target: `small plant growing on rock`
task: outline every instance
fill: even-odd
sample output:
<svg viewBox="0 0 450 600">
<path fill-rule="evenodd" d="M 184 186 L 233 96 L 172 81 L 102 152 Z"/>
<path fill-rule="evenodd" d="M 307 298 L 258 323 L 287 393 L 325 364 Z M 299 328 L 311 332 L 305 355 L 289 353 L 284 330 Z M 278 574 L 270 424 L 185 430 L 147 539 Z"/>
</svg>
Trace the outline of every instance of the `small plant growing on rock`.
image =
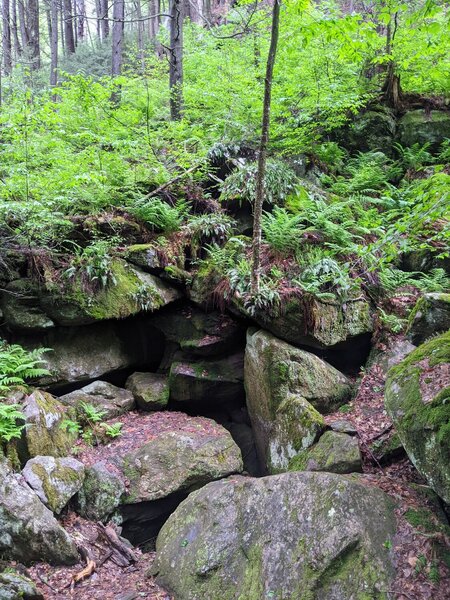
<svg viewBox="0 0 450 600">
<path fill-rule="evenodd" d="M 30 352 L 16 344 L 10 345 L 6 343 L 0 342 L 0 398 L 5 396 L 15 387 L 25 385 L 26 380 L 38 378 L 49 374 L 48 370 L 42 367 L 43 363 L 42 355 L 51 349 L 45 348 L 36 349 Z"/>
<path fill-rule="evenodd" d="M 104 431 L 106 436 L 113 439 L 121 436 L 122 435 L 122 431 L 123 423 L 119 422 L 115 422 L 117 423 L 111 424 L 103 423 L 100 425 Z"/>
<path fill-rule="evenodd" d="M 16 404 L 0 404 L 0 445 L 1 445 L 14 439 L 20 439 L 22 431 L 25 426 L 24 424 L 17 423 L 24 419 L 24 415 L 20 410 L 20 405 Z"/>
</svg>

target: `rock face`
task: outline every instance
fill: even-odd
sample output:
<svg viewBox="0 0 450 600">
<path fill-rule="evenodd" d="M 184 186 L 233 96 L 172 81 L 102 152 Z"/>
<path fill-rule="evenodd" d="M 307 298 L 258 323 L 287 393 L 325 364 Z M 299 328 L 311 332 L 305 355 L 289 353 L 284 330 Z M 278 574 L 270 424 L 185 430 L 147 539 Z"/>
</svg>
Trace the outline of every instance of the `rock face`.
<svg viewBox="0 0 450 600">
<path fill-rule="evenodd" d="M 390 368 L 391 368 L 400 362 L 417 347 L 406 339 L 398 338 L 391 338 L 387 340 L 386 347 L 381 351 L 374 349 L 368 359 L 367 367 L 371 368 L 375 365 L 380 368 L 383 374 L 386 375 Z"/>
<path fill-rule="evenodd" d="M 388 548 L 395 532 L 395 518 L 390 501 L 383 492 L 338 475 L 326 473 L 289 473 L 260 479 L 235 477 L 208 485 L 188 497 L 169 518 L 159 534 L 156 545 L 157 557 L 151 572 L 158 573 L 157 581 L 173 593 L 178 600 L 259 600 L 266 598 L 300 600 L 317 598 L 323 600 L 352 599 L 385 600 L 394 574 Z"/>
<path fill-rule="evenodd" d="M 39 306 L 38 292 L 38 287 L 31 281 L 27 279 L 19 279 L 9 283 L 1 295 L 1 305 L 6 325 L 11 330 L 26 333 L 37 333 L 44 332 L 54 327 L 55 323 L 51 320 Z"/>
<path fill-rule="evenodd" d="M 142 373 L 136 372 L 129 377 L 126 382 L 126 388 L 134 398 L 138 407 L 142 410 L 146 411 L 157 410 L 163 410 L 167 405 L 169 398 L 169 385 L 167 376 L 154 373 Z"/>
<path fill-rule="evenodd" d="M 296 471 L 323 471 L 344 474 L 362 471 L 362 463 L 357 439 L 349 435 L 332 431 L 328 431 L 323 434 L 315 445 L 301 452 L 290 461 L 289 466 L 289 470 Z"/>
<path fill-rule="evenodd" d="M 33 561 L 46 561 L 57 564 L 75 564 L 78 559 L 78 554 L 74 544 L 68 535 L 58 523 L 49 509 L 45 507 L 21 476 L 13 473 L 4 459 L 0 459 L 0 553 L 4 558 L 18 560 L 27 564 Z"/>
<path fill-rule="evenodd" d="M 241 472 L 243 468 L 241 453 L 228 431 L 212 422 L 208 434 L 203 428 L 201 422 L 192 418 L 191 431 L 177 432 L 165 432 L 124 457 L 120 467 L 130 484 L 123 500 L 125 504 L 151 501 L 166 497 L 173 493 L 188 489 L 231 474 Z"/>
<path fill-rule="evenodd" d="M 437 150 L 444 139 L 450 137 L 450 112 L 433 110 L 428 114 L 423 110 L 416 110 L 406 113 L 399 123 L 399 139 L 401 144 L 405 146 L 411 146 L 416 143 L 423 145 L 428 142 L 433 150 Z"/>
<path fill-rule="evenodd" d="M 196 361 L 180 360 L 173 362 L 169 374 L 170 398 L 181 402 L 185 401 L 203 403 L 213 406 L 225 402 L 230 403 L 241 400 L 244 396 L 243 375 L 243 355 L 239 353 L 222 359 Z"/>
<path fill-rule="evenodd" d="M 22 474 L 25 480 L 35 492 L 41 501 L 53 512 L 59 514 L 69 501 L 79 490 L 83 483 L 85 472 L 84 464 L 72 458 L 55 458 L 51 456 L 38 456 L 28 461 L 23 470 Z"/>
<path fill-rule="evenodd" d="M 374 107 L 359 114 L 354 117 L 350 126 L 344 129 L 342 137 L 340 141 L 343 146 L 355 151 L 369 151 L 380 150 L 386 153 L 391 152 L 396 130 L 396 121 L 394 116 L 390 110 L 382 106 L 374 106 Z"/>
<path fill-rule="evenodd" d="M 329 412 L 346 402 L 351 392 L 349 381 L 338 371 L 314 355 L 291 346 L 266 332 L 250 330 L 248 334 L 245 358 L 245 383 L 248 407 L 254 430 L 260 460 L 270 472 L 286 469 L 291 458 L 314 443 L 323 429 L 324 425 L 320 412 Z"/>
<path fill-rule="evenodd" d="M 260 325 L 281 339 L 296 345 L 304 345 L 320 349 L 332 347 L 339 343 L 345 342 L 359 335 L 371 333 L 373 329 L 373 322 L 369 304 L 364 300 L 350 302 L 344 307 L 336 304 L 328 304 L 315 300 L 308 309 L 308 315 L 299 300 L 292 300 L 285 309 L 284 314 L 274 319 L 268 320 L 264 314 L 256 314 L 255 319 Z"/>
<path fill-rule="evenodd" d="M 44 596 L 37 590 L 34 582 L 27 577 L 11 570 L 8 570 L 0 573 L 0 600 L 44 600 Z"/>
<path fill-rule="evenodd" d="M 442 333 L 450 329 L 450 294 L 438 293 L 427 293 L 419 300 L 410 316 L 407 333 L 415 345 L 420 344 L 435 334 Z"/>
<path fill-rule="evenodd" d="M 101 381 L 95 381 L 87 386 L 60 397 L 60 401 L 65 404 L 73 407 L 79 412 L 82 403 L 90 404 L 104 412 L 103 420 L 107 420 L 118 416 L 134 408 L 135 402 L 133 394 L 129 391 L 115 386 L 107 382 Z"/>
<path fill-rule="evenodd" d="M 23 412 L 25 416 L 25 427 L 19 447 L 20 458 L 32 458 L 38 456 L 46 456 L 63 457 L 68 455 L 77 437 L 76 433 L 71 433 L 62 428 L 62 421 L 72 416 L 66 407 L 50 394 L 36 389 L 32 394 L 27 397 L 23 405 Z"/>
<path fill-rule="evenodd" d="M 83 486 L 78 495 L 78 512 L 84 517 L 96 521 L 105 521 L 114 511 L 119 506 L 122 495 L 125 493 L 125 485 L 123 476 L 117 469 L 103 462 L 99 462 L 86 469 L 85 477 Z"/>
<path fill-rule="evenodd" d="M 385 389 L 385 403 L 405 450 L 420 473 L 425 477 L 429 484 L 446 502 L 450 504 L 450 467 L 448 458 L 450 454 L 450 331 L 422 345 L 408 356 L 404 361 L 390 370 Z"/>
</svg>

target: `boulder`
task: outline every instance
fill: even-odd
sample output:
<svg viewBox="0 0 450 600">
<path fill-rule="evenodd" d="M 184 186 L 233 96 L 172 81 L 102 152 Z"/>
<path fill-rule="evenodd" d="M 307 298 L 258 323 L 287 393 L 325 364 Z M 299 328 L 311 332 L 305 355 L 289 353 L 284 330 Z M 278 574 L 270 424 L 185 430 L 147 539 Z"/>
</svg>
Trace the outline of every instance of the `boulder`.
<svg viewBox="0 0 450 600">
<path fill-rule="evenodd" d="M 128 454 L 120 462 L 120 468 L 130 483 L 122 503 L 129 504 L 156 500 L 180 491 L 189 489 L 243 470 L 241 453 L 228 431 L 208 419 L 190 418 L 190 430 L 164 432 Z M 203 427 L 207 424 L 208 428 Z"/>
<path fill-rule="evenodd" d="M 177 360 L 171 365 L 169 376 L 170 396 L 172 400 L 183 402 L 185 401 L 215 405 L 225 402 L 229 404 L 240 400 L 244 397 L 243 372 L 243 357 L 242 352 L 222 359 L 198 360 Z"/>
<path fill-rule="evenodd" d="M 432 150 L 438 150 L 445 138 L 450 138 L 450 111 L 445 111 L 435 110 L 428 112 L 424 110 L 414 110 L 406 113 L 400 120 L 398 126 L 398 134 L 399 140 L 402 145 L 407 147 L 416 144 L 424 145 L 426 143 L 430 144 Z"/>
<path fill-rule="evenodd" d="M 434 335 L 445 332 L 450 329 L 450 294 L 440 293 L 428 293 L 419 299 L 410 316 L 408 325 L 407 334 L 414 344 L 418 345 Z"/>
<path fill-rule="evenodd" d="M 326 431 L 320 438 L 316 444 L 309 448 L 301 452 L 290 461 L 289 466 L 289 470 L 294 471 L 324 471 L 342 474 L 357 472 L 362 472 L 362 467 L 361 454 L 359 448 L 358 442 L 356 438 L 346 434 L 333 431 Z"/>
<path fill-rule="evenodd" d="M 69 501 L 79 490 L 82 486 L 85 474 L 85 469 L 83 464 L 73 458 L 55 458 L 52 456 L 37 456 L 27 462 L 22 472 L 23 477 L 28 484 L 35 492 L 41 501 L 54 513 L 59 514 Z"/>
<path fill-rule="evenodd" d="M 258 457 L 253 432 L 250 426 L 245 423 L 231 423 L 225 426 L 230 432 L 234 440 L 240 449 L 242 454 L 243 464 L 244 470 L 250 475 L 256 477 L 262 475 L 262 469 Z"/>
<path fill-rule="evenodd" d="M 157 581 L 179 600 L 259 600 L 263 598 L 302 600 L 315 598 L 323 600 L 360 599 L 387 600 L 394 575 L 394 570 L 389 549 L 395 533 L 395 515 L 391 500 L 381 491 L 340 475 L 325 473 L 296 472 L 261 478 L 235 477 L 210 484 L 190 495 L 169 518 L 159 533 L 156 544 L 156 559 L 151 569 L 152 574 L 157 574 Z"/>
<path fill-rule="evenodd" d="M 344 433 L 350 435 L 357 435 L 358 432 L 355 426 L 349 421 L 345 419 L 337 419 L 327 423 L 333 431 L 340 433 Z"/>
<path fill-rule="evenodd" d="M 448 459 L 450 454 L 450 331 L 420 346 L 403 361 L 389 371 L 385 389 L 385 400 L 386 408 L 393 422 L 402 443 L 410 459 L 428 483 L 445 502 L 450 503 L 450 464 Z"/>
<path fill-rule="evenodd" d="M 62 403 L 66 405 L 71 406 L 77 410 L 77 412 L 81 410 L 81 403 L 92 404 L 97 409 L 103 411 L 103 420 L 111 419 L 133 409 L 135 405 L 135 400 L 133 394 L 129 391 L 115 386 L 105 381 L 96 381 L 80 389 L 64 395 L 59 398 Z"/>
<path fill-rule="evenodd" d="M 5 459 L 0 458 L 0 553 L 3 558 L 20 561 L 26 564 L 36 561 L 44 561 L 56 564 L 75 564 L 78 560 L 78 554 L 75 546 L 70 537 L 58 523 L 52 513 L 40 500 L 27 484 L 21 475 L 13 473 Z"/>
<path fill-rule="evenodd" d="M 39 390 L 35 390 L 32 394 L 26 397 L 22 409 L 25 419 L 25 426 L 19 446 L 19 454 L 22 460 L 39 456 L 63 457 L 68 455 L 77 438 L 77 434 L 67 431 L 62 425 L 64 420 L 75 416 L 72 412 L 49 393 Z"/>
<path fill-rule="evenodd" d="M 406 339 L 399 337 L 391 337 L 393 338 L 388 338 L 382 350 L 374 348 L 369 357 L 367 362 L 366 369 L 369 368 L 377 367 L 382 371 L 383 375 L 386 375 L 390 368 L 391 368 L 400 362 L 417 347 Z"/>
<path fill-rule="evenodd" d="M 339 140 L 342 145 L 352 151 L 363 151 L 363 152 L 380 150 L 388 154 L 392 151 L 392 147 L 396 132 L 396 120 L 391 110 L 382 106 L 375 106 L 358 114 L 352 119 L 351 124 L 343 129 Z"/>
<path fill-rule="evenodd" d="M 371 452 L 377 461 L 381 464 L 386 464 L 402 456 L 405 456 L 405 451 L 399 436 L 393 429 L 390 432 L 370 443 L 369 446 Z"/>
<path fill-rule="evenodd" d="M 42 302 L 48 315 L 59 325 L 66 326 L 74 326 L 100 320 L 121 319 L 135 315 L 142 311 L 151 312 L 168 304 L 181 297 L 181 293 L 167 283 L 152 275 L 130 265 L 122 259 L 114 259 L 109 266 L 115 283 L 111 283 L 97 291 L 93 293 L 83 289 L 82 283 L 77 280 L 73 282 L 72 287 L 64 290 L 64 294 L 59 295 L 54 292 L 48 293 L 42 296 Z"/>
<path fill-rule="evenodd" d="M 78 511 L 81 516 L 94 521 L 106 521 L 119 505 L 122 496 L 125 492 L 125 485 L 124 478 L 120 471 L 112 465 L 101 462 L 97 462 L 90 467 L 86 468 L 84 481 L 81 489 L 78 494 Z"/>
<path fill-rule="evenodd" d="M 33 581 L 24 575 L 23 575 L 12 569 L 8 569 L 0 573 L 0 600 L 44 600 L 44 596 L 38 591 Z"/>
<path fill-rule="evenodd" d="M 144 373 L 136 372 L 129 377 L 126 382 L 126 388 L 134 398 L 138 407 L 142 410 L 148 411 L 155 410 L 164 410 L 168 403 L 169 397 L 169 383 L 166 375 L 151 373 Z"/>
<path fill-rule="evenodd" d="M 165 265 L 160 252 L 158 252 L 158 246 L 154 243 L 147 244 L 137 244 L 127 247 L 124 256 L 125 260 L 145 271 L 156 275 L 160 274 L 164 269 Z"/>
<path fill-rule="evenodd" d="M 44 332 L 54 327 L 55 323 L 50 319 L 40 307 L 39 302 L 39 290 L 37 285 L 29 279 L 20 279 L 9 282 L 1 295 L 1 305 L 6 326 L 11 330 L 24 333 L 37 333 Z"/>
</svg>

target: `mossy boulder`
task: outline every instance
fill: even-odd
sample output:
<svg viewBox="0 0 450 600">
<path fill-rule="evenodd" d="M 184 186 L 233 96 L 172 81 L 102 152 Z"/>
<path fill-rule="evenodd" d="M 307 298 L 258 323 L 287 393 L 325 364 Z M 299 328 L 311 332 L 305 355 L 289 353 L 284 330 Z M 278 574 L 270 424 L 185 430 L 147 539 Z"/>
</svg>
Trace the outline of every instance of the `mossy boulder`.
<svg viewBox="0 0 450 600">
<path fill-rule="evenodd" d="M 208 419 L 199 420 L 191 417 L 191 425 L 189 430 L 163 432 L 127 455 L 119 461 L 119 467 L 130 483 L 122 503 L 131 504 L 155 500 L 166 497 L 174 493 L 207 483 L 213 480 L 225 477 L 232 473 L 240 473 L 243 468 L 241 452 L 228 431 Z"/>
<path fill-rule="evenodd" d="M 157 581 L 179 600 L 259 600 L 266 598 L 297 600 L 335 600 L 340 599 L 387 600 L 394 576 L 394 571 L 389 548 L 395 533 L 394 509 L 389 498 L 382 491 L 337 474 L 297 472 L 262 478 L 234 477 L 210 484 L 190 495 L 169 518 L 159 533 L 156 544 L 156 559 L 150 572 L 157 575 Z"/>
<path fill-rule="evenodd" d="M 332 412 L 349 399 L 351 391 L 350 382 L 343 374 L 313 354 L 296 348 L 265 331 L 250 329 L 247 336 L 247 343 L 245 355 L 245 383 L 247 403 L 255 434 L 260 461 L 271 471 L 287 468 L 289 460 L 296 454 L 314 443 L 324 428 L 324 422 L 320 413 Z"/>
<path fill-rule="evenodd" d="M 29 460 L 23 469 L 22 474 L 25 480 L 35 492 L 41 501 L 54 513 L 59 514 L 69 501 L 79 490 L 82 486 L 85 474 L 85 469 L 83 464 L 71 457 L 63 458 L 55 458 L 51 456 L 38 456 Z"/>
<path fill-rule="evenodd" d="M 8 569 L 0 573 L 0 600 L 44 600 L 44 596 L 38 591 L 34 582 L 23 574 L 21 574 L 13 569 Z"/>
<path fill-rule="evenodd" d="M 19 448 L 19 454 L 23 460 L 39 456 L 63 457 L 69 455 L 72 447 L 78 436 L 62 427 L 63 420 L 74 417 L 73 411 L 71 411 L 49 393 L 39 390 L 35 390 L 25 399 L 22 410 L 25 417 L 25 426 Z"/>
<path fill-rule="evenodd" d="M 236 400 L 244 399 L 244 388 L 243 357 L 242 353 L 238 353 L 221 359 L 199 360 L 177 360 L 171 364 L 169 375 L 170 396 L 172 400 L 182 402 L 186 401 L 214 405 L 224 402 L 231 403 Z"/>
<path fill-rule="evenodd" d="M 75 564 L 78 560 L 78 553 L 73 542 L 67 533 L 59 524 L 51 512 L 40 500 L 20 475 L 13 473 L 6 460 L 0 456 L 0 555 L 6 559 L 17 560 L 27 564 L 36 561 L 44 561 L 56 564 Z"/>
<path fill-rule="evenodd" d="M 86 469 L 83 485 L 79 492 L 77 497 L 78 503 L 77 509 L 80 515 L 88 519 L 95 521 L 106 521 L 119 505 L 123 494 L 125 493 L 125 479 L 118 469 L 112 465 L 102 462 L 98 462 Z"/>
<path fill-rule="evenodd" d="M 160 308 L 181 297 L 181 293 L 167 283 L 152 275 L 130 265 L 126 261 L 116 258 L 110 263 L 111 275 L 111 280 L 109 284 L 94 292 L 84 289 L 81 283 L 76 281 L 60 296 L 54 292 L 46 297 L 45 302 L 47 312 L 57 324 L 65 326 L 81 324 L 80 317 L 89 320 L 98 320 L 121 319 L 134 315 L 142 311 L 151 312 Z M 71 320 L 71 313 L 74 317 L 74 321 Z M 73 306 L 73 314 L 69 308 Z"/>
<path fill-rule="evenodd" d="M 341 144 L 353 152 L 358 151 L 371 151 L 380 150 L 388 154 L 392 151 L 392 146 L 395 138 L 396 130 L 396 120 L 391 110 L 382 106 L 374 106 L 366 110 L 361 112 L 353 118 L 350 125 L 344 128 L 339 132 L 338 137 Z"/>
<path fill-rule="evenodd" d="M 342 474 L 357 472 L 362 472 L 362 467 L 361 454 L 359 448 L 358 442 L 356 438 L 346 434 L 333 431 L 326 431 L 320 438 L 316 444 L 309 448 L 301 452 L 290 461 L 289 466 L 289 471 L 324 471 Z"/>
<path fill-rule="evenodd" d="M 410 459 L 428 483 L 446 502 L 450 502 L 450 331 L 420 346 L 403 361 L 389 371 L 385 391 L 385 402 L 387 411 L 392 419 L 401 441 Z"/>
<path fill-rule="evenodd" d="M 125 260 L 145 271 L 154 274 L 158 274 L 164 270 L 164 263 L 158 250 L 158 246 L 154 243 L 147 244 L 138 244 L 130 246 L 125 250 L 124 255 Z"/>
<path fill-rule="evenodd" d="M 446 138 L 450 138 L 450 111 L 446 111 L 434 110 L 428 113 L 423 110 L 414 110 L 406 113 L 400 120 L 398 126 L 398 134 L 399 140 L 402 145 L 407 147 L 416 144 L 423 145 L 427 143 L 431 145 L 431 150 L 438 150 L 439 147 Z"/>
<path fill-rule="evenodd" d="M 138 407 L 142 410 L 146 411 L 159 410 L 164 410 L 168 404 L 169 396 L 169 384 L 167 376 L 162 374 L 139 372 L 135 372 L 126 380 L 126 388 L 134 398 Z"/>
<path fill-rule="evenodd" d="M 410 316 L 408 325 L 407 334 L 416 346 L 434 335 L 445 332 L 450 329 L 450 293 L 428 293 L 419 299 Z"/>
<path fill-rule="evenodd" d="M 32 333 L 40 333 L 52 328 L 56 325 L 40 307 L 39 298 L 39 288 L 35 283 L 28 279 L 19 279 L 9 283 L 1 294 L 0 303 L 3 313 L 3 317 L 6 325 L 10 330 L 29 334 Z"/>
<path fill-rule="evenodd" d="M 62 403 L 75 408 L 78 413 L 82 413 L 82 403 L 90 404 L 103 413 L 102 419 L 107 420 L 118 416 L 128 411 L 132 410 L 135 406 L 135 400 L 133 394 L 128 390 L 116 386 L 108 382 L 98 380 L 80 389 L 64 395 L 59 398 Z"/>
<path fill-rule="evenodd" d="M 399 435 L 393 430 L 392 430 L 380 438 L 373 441 L 369 444 L 370 451 L 377 461 L 381 464 L 389 463 L 393 460 L 405 455 L 405 451 Z"/>
</svg>

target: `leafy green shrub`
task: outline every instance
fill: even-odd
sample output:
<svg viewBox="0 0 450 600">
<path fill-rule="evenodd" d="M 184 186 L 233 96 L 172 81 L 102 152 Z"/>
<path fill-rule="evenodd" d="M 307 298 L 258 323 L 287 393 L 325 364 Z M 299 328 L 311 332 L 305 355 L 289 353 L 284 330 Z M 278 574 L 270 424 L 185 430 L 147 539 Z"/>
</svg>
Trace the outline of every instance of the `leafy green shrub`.
<svg viewBox="0 0 450 600">
<path fill-rule="evenodd" d="M 74 279 L 78 277 L 85 283 L 104 288 L 109 284 L 116 285 L 117 281 L 111 268 L 111 250 L 115 240 L 111 239 L 108 240 L 98 240 L 83 248 L 77 247 L 70 266 L 64 272 L 64 276 L 68 279 Z"/>
<path fill-rule="evenodd" d="M 4 397 L 13 388 L 17 386 L 25 385 L 26 381 L 45 376 L 50 374 L 48 370 L 41 366 L 46 362 L 42 359 L 42 355 L 51 349 L 45 348 L 40 348 L 32 351 L 28 351 L 16 344 L 10 345 L 5 342 L 0 342 L 0 397 Z"/>
<path fill-rule="evenodd" d="M 204 243 L 223 244 L 231 234 L 235 222 L 231 217 L 222 212 L 211 213 L 196 215 L 190 217 L 185 227 L 185 233 L 191 241 L 191 248 L 196 248 Z"/>
<path fill-rule="evenodd" d="M 298 179 L 293 170 L 284 162 L 273 159 L 267 161 L 265 178 L 264 183 L 264 198 L 267 203 L 274 204 L 281 204 L 294 189 Z M 238 168 L 228 176 L 221 186 L 221 195 L 220 199 L 223 201 L 236 201 L 240 204 L 247 202 L 253 203 L 255 199 L 256 189 L 257 162 L 247 164 Z"/>
<path fill-rule="evenodd" d="M 178 231 L 186 217 L 189 210 L 189 206 L 187 202 L 183 200 L 178 200 L 174 206 L 172 206 L 156 197 L 138 201 L 128 209 L 133 215 L 142 221 L 153 231 L 168 234 Z"/>
<path fill-rule="evenodd" d="M 305 268 L 299 277 L 293 281 L 299 288 L 321 300 L 336 300 L 336 298 L 344 302 L 350 298 L 355 290 L 359 289 L 358 282 L 350 278 L 349 274 L 348 265 L 342 265 L 332 258 L 328 257 L 324 257 L 315 263 Z"/>
<path fill-rule="evenodd" d="M 327 166 L 329 170 L 333 172 L 341 170 L 344 164 L 344 160 L 347 155 L 346 151 L 335 142 L 323 142 L 323 143 L 315 145 L 313 150 L 315 156 L 322 163 Z"/>
</svg>

